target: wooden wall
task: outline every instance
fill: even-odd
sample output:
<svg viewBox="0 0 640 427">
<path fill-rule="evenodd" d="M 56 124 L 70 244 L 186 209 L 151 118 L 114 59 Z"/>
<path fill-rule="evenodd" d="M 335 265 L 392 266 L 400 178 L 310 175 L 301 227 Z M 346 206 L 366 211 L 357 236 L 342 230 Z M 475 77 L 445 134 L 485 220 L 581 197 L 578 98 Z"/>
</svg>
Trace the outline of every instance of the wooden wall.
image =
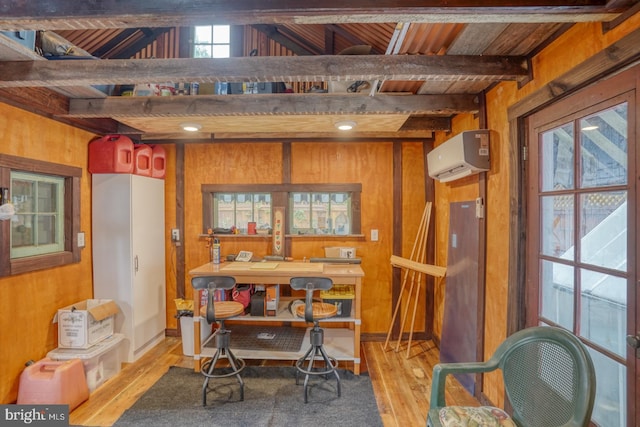
<svg viewBox="0 0 640 427">
<path fill-rule="evenodd" d="M 484 360 L 488 359 L 507 335 L 508 276 L 510 268 L 517 268 L 509 247 L 509 228 L 510 216 L 517 214 L 515 202 L 510 189 L 513 185 L 510 171 L 519 153 L 517 148 L 518 141 L 510 140 L 510 130 L 507 114 L 508 107 L 537 91 L 546 90 L 545 85 L 634 30 L 640 28 L 640 14 L 636 14 L 621 25 L 604 34 L 601 25 L 596 23 L 575 24 L 569 31 L 533 58 L 533 80 L 520 88 L 513 81 L 499 84 L 486 94 L 487 128 L 492 129 L 491 150 L 491 170 L 487 175 L 486 223 L 487 230 L 486 255 L 486 285 L 484 339 Z M 436 183 L 436 235 L 437 239 L 436 264 L 446 265 L 448 238 L 448 203 L 474 199 L 478 193 L 478 179 L 474 176 L 451 183 Z M 500 406 L 504 405 L 504 394 L 501 378 L 497 372 L 485 376 L 483 394 L 493 403 Z M 437 134 L 436 145 L 465 130 L 478 128 L 477 119 L 468 115 L 455 117 L 450 135 Z M 441 335 L 446 277 L 440 284 L 436 283 L 434 333 L 437 338 Z"/>
<path fill-rule="evenodd" d="M 363 322 L 362 329 L 364 333 L 381 333 L 387 330 L 391 316 L 391 267 L 389 261 L 392 251 L 393 231 L 391 219 L 393 215 L 393 142 L 351 143 L 304 142 L 291 144 L 291 162 L 290 169 L 291 183 L 362 183 L 362 237 L 334 238 L 327 240 L 316 237 L 292 237 L 291 242 L 291 255 L 297 259 L 314 256 L 323 256 L 325 246 L 355 246 L 362 260 L 365 274 L 363 297 Z M 188 271 L 208 261 L 208 254 L 202 234 L 202 200 L 200 186 L 206 184 L 282 183 L 286 166 L 283 162 L 283 143 L 253 143 L 247 142 L 242 144 L 185 144 L 185 210 L 184 248 L 185 252 L 185 288 L 187 297 L 191 297 Z M 405 179 L 397 185 L 405 187 L 403 222 L 406 226 L 403 232 L 415 236 L 424 204 L 424 169 L 422 159 L 422 143 L 403 143 L 402 147 L 404 163 L 403 168 Z M 221 236 L 222 255 L 250 249 L 257 255 L 271 254 L 271 240 L 267 238 Z M 379 229 L 379 242 L 370 242 L 370 229 Z M 423 314 L 417 319 L 424 326 Z M 176 198 L 167 193 L 167 201 Z"/>
<path fill-rule="evenodd" d="M 83 168 L 85 170 L 81 179 L 81 230 L 85 232 L 86 248 L 81 250 L 81 262 L 63 267 L 33 272 L 0 279 L 0 375 L 0 403 L 9 403 L 16 400 L 19 376 L 27 361 L 40 359 L 57 346 L 57 324 L 51 323 L 58 308 L 92 297 L 91 228 L 90 176 L 86 170 L 88 143 L 94 135 L 0 103 L 0 153 Z"/>
<path fill-rule="evenodd" d="M 56 326 L 51 323 L 57 308 L 92 296 L 91 249 L 90 175 L 86 172 L 87 144 L 94 135 L 0 104 L 0 152 L 81 167 L 85 170 L 82 180 L 81 223 L 87 239 L 80 263 L 55 269 L 0 279 L 0 299 L 3 309 L 0 315 L 0 403 L 15 402 L 19 375 L 26 361 L 39 359 L 57 345 Z M 386 333 L 392 310 L 391 269 L 389 265 L 394 233 L 403 232 L 403 255 L 409 255 L 425 202 L 422 144 L 402 142 L 402 183 L 394 182 L 394 141 L 369 143 L 291 143 L 291 182 L 361 182 L 363 186 L 362 205 L 362 230 L 365 238 L 330 241 L 331 245 L 352 245 L 357 247 L 366 273 L 364 284 L 363 333 Z M 507 115 L 508 107 L 541 88 L 550 81 L 640 26 L 640 14 L 604 35 L 599 24 L 576 24 L 562 37 L 534 58 L 534 80 L 521 88 L 514 83 L 503 83 L 492 89 L 486 98 L 488 127 L 496 133 L 491 141 L 492 170 L 487 174 L 487 234 L 485 358 L 489 356 L 506 336 L 508 270 L 513 267 L 508 245 L 512 179 L 509 172 L 514 157 Z M 283 143 L 209 144 L 185 143 L 184 152 L 184 224 L 182 246 L 185 256 L 184 275 L 186 298 L 191 296 L 188 271 L 209 259 L 201 237 L 201 184 L 283 182 Z M 179 148 L 166 144 L 167 156 L 166 199 L 167 279 L 167 328 L 176 329 L 173 300 L 176 295 L 176 247 L 169 243 L 169 230 L 177 224 L 177 186 L 183 183 L 175 178 Z M 436 265 L 446 265 L 449 202 L 473 199 L 478 195 L 477 177 L 470 177 L 450 184 L 436 184 L 436 200 L 433 218 L 436 223 Z M 234 253 L 242 248 L 263 254 L 269 251 L 269 240 L 237 238 L 223 241 L 223 253 Z M 296 257 L 320 254 L 327 242 L 301 238 L 293 241 L 292 254 Z M 452 134 L 437 134 L 437 144 L 462 131 L 479 127 L 477 117 L 461 116 L 454 120 Z M 392 228 L 392 197 L 394 186 L 402 187 L 402 227 L 399 231 Z M 503 403 L 502 389 L 498 376 L 491 375 L 486 378 L 483 391 L 489 399 L 499 405 Z M 435 336 L 439 338 L 442 326 L 442 306 L 446 280 L 435 285 Z M 371 228 L 379 229 L 380 241 L 369 242 Z"/>
</svg>

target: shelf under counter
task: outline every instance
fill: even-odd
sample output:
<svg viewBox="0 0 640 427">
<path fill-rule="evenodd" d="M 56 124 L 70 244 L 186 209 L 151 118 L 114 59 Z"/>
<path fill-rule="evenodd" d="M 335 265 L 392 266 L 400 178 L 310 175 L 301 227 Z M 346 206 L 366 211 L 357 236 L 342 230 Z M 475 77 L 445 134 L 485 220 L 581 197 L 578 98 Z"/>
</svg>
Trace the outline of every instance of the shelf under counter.
<svg viewBox="0 0 640 427">
<path fill-rule="evenodd" d="M 248 314 L 233 317 L 226 320 L 227 324 L 242 322 L 288 322 L 305 323 L 306 321 L 303 317 L 299 317 L 292 314 L 289 309 L 289 304 L 295 300 L 304 300 L 300 298 L 290 297 L 281 297 L 279 302 L 278 309 L 275 316 L 252 316 Z M 322 319 L 319 323 L 360 323 L 359 319 L 350 316 L 348 317 L 342 317 L 334 316 L 334 317 Z M 352 316 L 354 309 L 352 303 L 351 314 Z"/>
<path fill-rule="evenodd" d="M 361 359 L 354 357 L 354 331 L 346 328 L 324 328 L 324 346 L 329 356 L 341 361 L 351 361 L 359 364 Z M 254 359 L 277 360 L 296 360 L 302 357 L 308 349 L 310 345 L 310 333 L 311 328 L 307 328 L 300 350 L 296 352 L 291 351 L 263 350 L 253 350 L 234 348 L 233 337 L 233 330 L 231 334 L 230 348 L 237 357 L 249 360 Z M 200 356 L 212 358 L 216 350 L 215 345 L 215 334 L 212 334 L 204 343 L 201 349 Z M 288 326 L 282 326 L 283 329 Z"/>
</svg>

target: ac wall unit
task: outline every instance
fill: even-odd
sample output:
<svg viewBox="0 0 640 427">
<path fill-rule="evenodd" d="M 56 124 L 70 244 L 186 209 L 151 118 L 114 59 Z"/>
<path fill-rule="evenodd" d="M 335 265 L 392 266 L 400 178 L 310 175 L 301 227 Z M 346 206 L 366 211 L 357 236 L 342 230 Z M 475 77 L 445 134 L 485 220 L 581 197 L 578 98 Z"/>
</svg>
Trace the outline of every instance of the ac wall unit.
<svg viewBox="0 0 640 427">
<path fill-rule="evenodd" d="M 473 131 L 465 131 L 441 144 L 428 153 L 427 158 L 427 163 L 429 176 L 442 182 L 447 182 L 481 172 L 490 170 L 489 145 L 489 130 L 475 130 Z"/>
</svg>

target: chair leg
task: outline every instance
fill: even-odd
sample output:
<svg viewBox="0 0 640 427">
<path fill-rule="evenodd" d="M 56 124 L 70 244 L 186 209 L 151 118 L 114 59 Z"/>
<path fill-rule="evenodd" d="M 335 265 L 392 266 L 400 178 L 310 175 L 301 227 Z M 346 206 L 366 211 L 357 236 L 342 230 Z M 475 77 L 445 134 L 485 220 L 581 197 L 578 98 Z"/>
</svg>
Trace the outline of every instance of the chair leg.
<svg viewBox="0 0 640 427">
<path fill-rule="evenodd" d="M 299 385 L 299 373 L 305 373 L 304 387 L 304 402 L 308 404 L 308 389 L 309 379 L 311 375 L 322 375 L 326 380 L 332 372 L 337 379 L 337 393 L 339 398 L 341 395 L 341 389 L 340 378 L 336 368 L 338 363 L 336 360 L 328 356 L 323 346 L 323 330 L 316 324 L 312 330 L 310 337 L 311 345 L 303 357 L 296 362 L 296 385 Z M 314 368 L 314 361 L 324 360 L 324 368 Z"/>
<path fill-rule="evenodd" d="M 240 386 L 240 401 L 244 401 L 244 382 L 240 374 L 246 365 L 244 360 L 238 358 L 229 350 L 230 335 L 230 331 L 224 330 L 221 326 L 216 337 L 216 345 L 217 349 L 212 359 L 204 363 L 202 367 L 202 373 L 205 377 L 202 389 L 203 399 L 203 406 L 206 406 L 206 402 L 209 380 L 212 378 L 223 378 L 232 376 L 236 377 Z M 231 368 L 231 372 L 218 374 L 214 373 L 215 367 L 220 357 L 227 358 Z"/>
</svg>

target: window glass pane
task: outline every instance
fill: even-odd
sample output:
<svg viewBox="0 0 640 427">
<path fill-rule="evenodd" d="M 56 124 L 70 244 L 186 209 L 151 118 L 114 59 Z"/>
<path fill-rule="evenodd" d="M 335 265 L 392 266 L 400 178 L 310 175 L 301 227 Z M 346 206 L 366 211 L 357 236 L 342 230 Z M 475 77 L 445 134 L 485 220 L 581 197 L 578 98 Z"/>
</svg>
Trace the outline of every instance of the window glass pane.
<svg viewBox="0 0 640 427">
<path fill-rule="evenodd" d="M 230 54 L 230 50 L 229 45 L 213 45 L 209 48 L 210 50 L 210 57 L 215 58 L 229 58 Z"/>
<path fill-rule="evenodd" d="M 617 270 L 627 271 L 627 192 L 610 192 L 588 193 L 580 194 L 580 258 L 582 262 Z"/>
<path fill-rule="evenodd" d="M 195 45 L 194 48 L 194 58 L 211 58 L 212 56 L 212 46 L 210 45 Z"/>
<path fill-rule="evenodd" d="M 289 196 L 291 232 L 299 234 L 335 234 L 346 235 L 351 233 L 351 197 L 350 193 L 340 192 L 323 192 L 321 193 L 291 193 Z"/>
<path fill-rule="evenodd" d="M 574 195 L 541 196 L 541 250 L 543 254 L 565 259 L 573 260 L 574 256 Z"/>
<path fill-rule="evenodd" d="M 573 125 L 570 123 L 545 132 L 541 134 L 540 151 L 540 159 L 541 191 L 547 191 L 569 189 L 574 188 L 574 134 Z"/>
<path fill-rule="evenodd" d="M 211 26 L 196 26 L 194 29 L 194 41 L 196 44 L 203 43 L 211 44 L 213 40 L 212 39 L 212 31 Z"/>
<path fill-rule="evenodd" d="M 310 230 L 312 226 L 311 223 L 311 195 L 308 193 L 292 193 L 290 200 L 291 222 L 291 232 L 294 233 L 302 232 L 304 230 Z"/>
<path fill-rule="evenodd" d="M 257 228 L 271 228 L 271 195 L 268 193 L 215 193 L 213 198 L 214 202 L 213 211 L 214 227 L 225 228 L 229 229 L 235 226 L 241 233 L 246 233 L 250 221 L 257 223 Z"/>
<path fill-rule="evenodd" d="M 627 374 L 625 366 L 599 352 L 587 347 L 594 364 L 597 379 L 596 386 L 596 394 L 592 416 L 592 420 L 600 426 L 623 427 L 627 426 L 626 412 L 627 390 Z"/>
<path fill-rule="evenodd" d="M 627 104 L 624 103 L 579 120 L 580 132 L 581 188 L 599 187 L 615 185 L 626 185 L 627 178 Z"/>
<path fill-rule="evenodd" d="M 580 335 L 621 357 L 625 357 L 627 349 L 626 343 L 627 295 L 626 279 L 584 269 L 581 269 L 581 300 Z"/>
<path fill-rule="evenodd" d="M 574 296 L 574 271 L 573 267 L 544 260 L 541 262 L 540 289 L 540 312 L 541 316 L 571 331 L 573 330 Z"/>
<path fill-rule="evenodd" d="M 256 194 L 254 202 L 254 208 L 253 221 L 255 221 L 258 229 L 264 229 L 271 228 L 271 198 L 270 194 Z"/>
<path fill-rule="evenodd" d="M 12 218 L 11 225 L 11 231 L 12 253 L 13 254 L 13 249 L 25 247 L 32 247 L 35 243 L 35 232 L 34 228 L 35 216 L 31 215 L 17 214 Z"/>
<path fill-rule="evenodd" d="M 314 228 L 314 234 L 327 234 L 331 233 L 331 227 L 329 219 L 329 198 L 327 193 L 313 193 L 312 214 L 312 228 Z"/>
<path fill-rule="evenodd" d="M 213 43 L 218 44 L 230 44 L 230 27 L 227 25 L 213 25 Z"/>
<path fill-rule="evenodd" d="M 39 174 L 34 174 L 19 172 L 11 172 L 11 187 L 12 201 L 15 206 L 16 214 L 11 222 L 11 258 L 16 258 L 60 252 L 64 250 L 64 178 Z"/>
</svg>

